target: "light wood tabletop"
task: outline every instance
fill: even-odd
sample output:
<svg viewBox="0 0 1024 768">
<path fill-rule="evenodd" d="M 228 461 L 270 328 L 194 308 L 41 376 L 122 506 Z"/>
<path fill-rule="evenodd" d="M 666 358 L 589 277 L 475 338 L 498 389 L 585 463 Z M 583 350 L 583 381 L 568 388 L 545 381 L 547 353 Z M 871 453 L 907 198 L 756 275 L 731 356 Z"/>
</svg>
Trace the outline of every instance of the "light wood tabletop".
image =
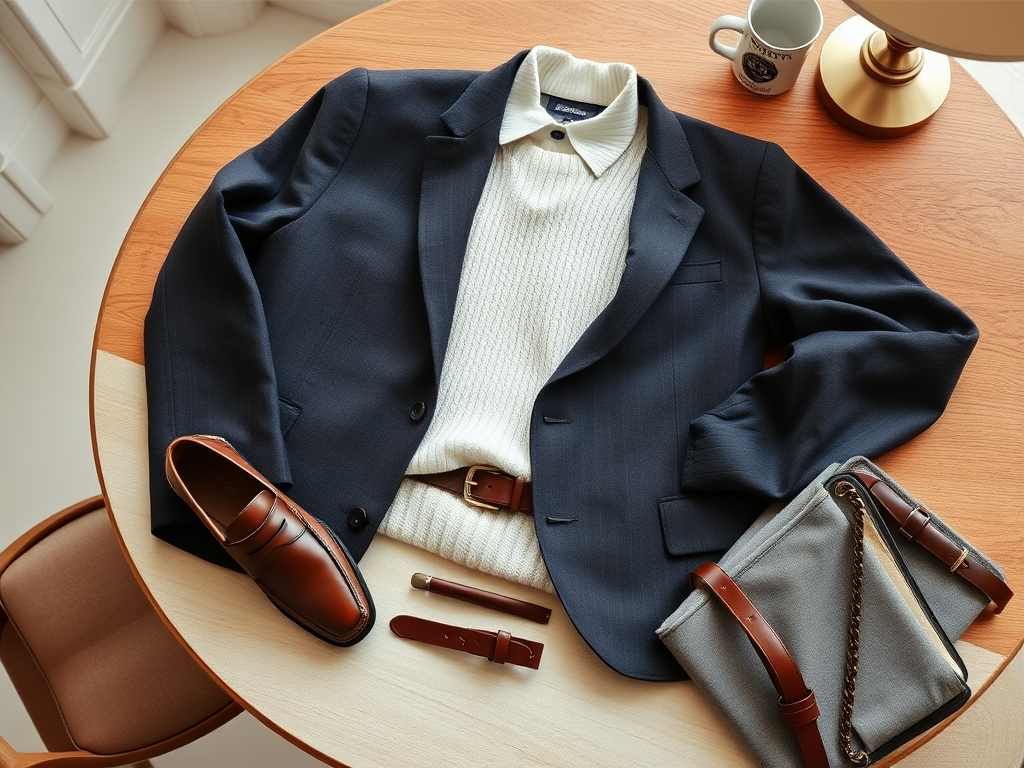
<svg viewBox="0 0 1024 768">
<path fill-rule="evenodd" d="M 752 95 L 735 82 L 728 63 L 707 48 L 708 27 L 717 15 L 745 13 L 744 0 L 398 0 L 351 19 L 295 50 L 246 85 L 204 124 L 167 168 L 138 214 L 112 272 L 97 325 L 92 380 L 92 423 L 97 464 L 109 509 L 135 573 L 171 628 L 207 669 L 258 718 L 324 761 L 356 768 L 448 765 L 591 766 L 750 766 L 753 758 L 691 683 L 646 683 L 618 676 L 590 652 L 553 596 L 480 574 L 379 536 L 360 563 L 378 608 L 378 627 L 359 645 L 341 650 L 320 642 L 283 617 L 248 578 L 196 559 L 150 536 L 142 326 L 157 273 L 181 224 L 220 166 L 265 137 L 327 81 L 354 67 L 491 69 L 533 44 L 553 45 L 590 60 L 631 62 L 669 107 L 727 128 L 776 142 L 889 244 L 925 282 L 963 308 L 978 324 L 982 336 L 946 412 L 925 434 L 878 460 L 881 466 L 1003 567 L 1012 588 L 1024 589 L 1024 526 L 1020 522 L 1024 455 L 1024 140 L 982 90 L 955 63 L 950 97 L 931 123 L 912 136 L 890 141 L 859 138 L 828 118 L 813 93 L 813 69 L 824 37 L 851 13 L 839 0 L 822 0 L 826 26 L 794 90 L 771 100 Z M 484 660 L 398 639 L 387 630 L 387 621 L 400 612 L 514 634 L 545 643 L 544 664 L 536 671 L 498 666 Z M 1018 598 L 1000 616 L 985 612 L 959 643 L 977 695 L 1003 670 L 1024 641 L 1024 598 Z M 549 626 L 500 616 L 410 588 L 414 570 L 467 582 L 556 608 Z"/>
</svg>

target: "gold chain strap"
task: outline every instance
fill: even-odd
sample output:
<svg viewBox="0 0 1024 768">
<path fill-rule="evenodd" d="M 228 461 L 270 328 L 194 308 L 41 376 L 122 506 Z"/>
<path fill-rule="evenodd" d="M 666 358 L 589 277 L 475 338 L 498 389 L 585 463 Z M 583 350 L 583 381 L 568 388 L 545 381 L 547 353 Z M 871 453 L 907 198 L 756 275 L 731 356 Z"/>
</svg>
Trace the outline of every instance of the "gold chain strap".
<svg viewBox="0 0 1024 768">
<path fill-rule="evenodd" d="M 863 575 L 863 560 L 864 544 L 863 540 L 864 518 L 867 512 L 863 501 L 853 484 L 847 481 L 840 481 L 835 487 L 836 495 L 850 500 L 855 510 L 852 522 L 854 539 L 852 583 L 848 640 L 840 729 L 840 744 L 846 755 L 856 765 L 866 765 L 869 761 L 869 756 L 864 750 L 854 750 L 852 743 L 852 721 L 859 660 L 859 645 L 861 621 Z"/>
</svg>

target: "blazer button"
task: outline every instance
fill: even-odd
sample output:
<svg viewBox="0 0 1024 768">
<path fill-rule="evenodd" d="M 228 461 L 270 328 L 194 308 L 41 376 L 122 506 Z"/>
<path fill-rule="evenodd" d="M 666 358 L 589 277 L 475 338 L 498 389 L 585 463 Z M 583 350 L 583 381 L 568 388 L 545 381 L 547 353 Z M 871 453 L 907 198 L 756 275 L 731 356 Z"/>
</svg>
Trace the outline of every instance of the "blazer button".
<svg viewBox="0 0 1024 768">
<path fill-rule="evenodd" d="M 368 518 L 366 511 L 362 507 L 357 507 L 352 509 L 348 512 L 347 519 L 349 526 L 354 529 L 360 529 L 367 524 Z"/>
<path fill-rule="evenodd" d="M 409 416 L 412 421 L 417 422 L 422 420 L 426 413 L 426 404 L 423 402 L 416 402 L 409 408 Z"/>
</svg>

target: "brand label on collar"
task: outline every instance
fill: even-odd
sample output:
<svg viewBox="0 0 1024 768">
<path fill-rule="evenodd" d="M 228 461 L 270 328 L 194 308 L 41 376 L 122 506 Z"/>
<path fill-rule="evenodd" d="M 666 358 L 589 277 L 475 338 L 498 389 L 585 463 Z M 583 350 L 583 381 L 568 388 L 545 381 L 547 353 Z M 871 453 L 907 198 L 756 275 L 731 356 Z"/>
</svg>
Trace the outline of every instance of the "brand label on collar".
<svg viewBox="0 0 1024 768">
<path fill-rule="evenodd" d="M 594 117 L 605 110 L 605 106 L 571 100 L 542 93 L 542 101 L 546 110 L 558 123 L 563 124 L 586 119 Z"/>
</svg>

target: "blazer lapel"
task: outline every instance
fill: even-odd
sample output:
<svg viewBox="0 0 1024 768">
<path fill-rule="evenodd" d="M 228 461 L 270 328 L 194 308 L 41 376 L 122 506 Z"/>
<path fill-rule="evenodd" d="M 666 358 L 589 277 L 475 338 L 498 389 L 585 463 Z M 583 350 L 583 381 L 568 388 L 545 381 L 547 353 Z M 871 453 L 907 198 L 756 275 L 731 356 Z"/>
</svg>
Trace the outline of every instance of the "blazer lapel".
<svg viewBox="0 0 1024 768">
<path fill-rule="evenodd" d="M 648 82 L 640 77 L 638 81 L 640 103 L 648 106 L 648 135 L 647 150 L 642 161 L 630 224 L 626 266 L 616 295 L 589 327 L 559 366 L 549 383 L 581 370 L 597 361 L 624 338 L 649 308 L 678 267 L 703 216 L 704 209 L 682 191 L 700 180 L 685 134 L 676 116 L 659 100 Z"/>
<path fill-rule="evenodd" d="M 418 234 L 420 269 L 428 317 L 436 380 L 440 383 L 441 371 L 451 330 L 461 273 L 471 227 L 497 145 L 504 109 L 516 72 L 527 51 L 523 51 L 507 63 L 478 77 L 441 117 L 451 134 L 430 136 L 426 139 Z"/>
</svg>

